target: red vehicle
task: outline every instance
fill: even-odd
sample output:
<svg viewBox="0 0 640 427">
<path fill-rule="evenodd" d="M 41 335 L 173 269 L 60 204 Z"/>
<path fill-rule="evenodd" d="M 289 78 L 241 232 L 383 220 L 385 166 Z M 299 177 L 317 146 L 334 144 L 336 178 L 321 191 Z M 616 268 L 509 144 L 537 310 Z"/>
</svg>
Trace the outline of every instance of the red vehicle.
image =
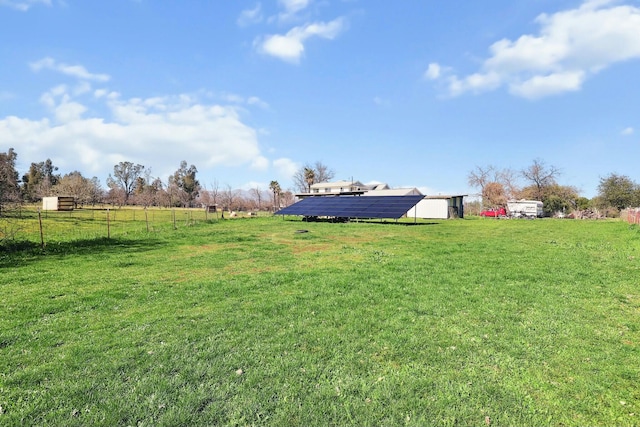
<svg viewBox="0 0 640 427">
<path fill-rule="evenodd" d="M 507 212 L 505 208 L 504 207 L 500 207 L 500 208 L 493 209 L 489 209 L 481 212 L 480 215 L 482 217 L 505 217 L 507 216 Z"/>
</svg>

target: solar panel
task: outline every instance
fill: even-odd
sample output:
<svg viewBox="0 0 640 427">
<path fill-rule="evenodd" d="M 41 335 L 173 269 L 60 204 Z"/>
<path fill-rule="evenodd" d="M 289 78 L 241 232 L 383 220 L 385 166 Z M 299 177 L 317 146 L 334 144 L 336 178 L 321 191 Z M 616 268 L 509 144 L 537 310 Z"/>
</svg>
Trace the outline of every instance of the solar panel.
<svg viewBox="0 0 640 427">
<path fill-rule="evenodd" d="M 306 198 L 288 207 L 279 210 L 275 215 L 293 215 L 323 217 L 352 218 L 383 218 L 398 219 L 404 215 L 422 199 L 424 195 L 409 195 L 405 196 L 323 196 Z"/>
</svg>

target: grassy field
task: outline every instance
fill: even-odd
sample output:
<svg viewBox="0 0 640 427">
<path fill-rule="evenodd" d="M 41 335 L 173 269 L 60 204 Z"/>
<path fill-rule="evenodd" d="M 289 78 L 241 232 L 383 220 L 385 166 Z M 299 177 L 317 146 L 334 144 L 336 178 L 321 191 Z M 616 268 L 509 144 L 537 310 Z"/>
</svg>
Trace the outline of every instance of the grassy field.
<svg viewBox="0 0 640 427">
<path fill-rule="evenodd" d="M 152 425 L 156 426 L 227 425 L 555 425 L 640 425 L 640 228 L 619 221 L 523 220 L 472 219 L 404 225 L 389 223 L 311 223 L 267 217 L 229 220 L 157 221 L 148 233 L 145 224 L 115 226 L 112 238 L 104 238 L 104 221 L 69 216 L 44 219 L 49 238 L 42 252 L 36 226 L 24 225 L 32 242 L 0 250 L 0 425 Z"/>
</svg>

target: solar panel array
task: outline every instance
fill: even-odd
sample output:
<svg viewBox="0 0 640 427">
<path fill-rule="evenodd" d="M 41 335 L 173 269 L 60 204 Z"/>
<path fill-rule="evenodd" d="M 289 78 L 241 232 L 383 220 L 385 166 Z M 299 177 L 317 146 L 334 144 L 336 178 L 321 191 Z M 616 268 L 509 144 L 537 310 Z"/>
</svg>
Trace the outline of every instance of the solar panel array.
<svg viewBox="0 0 640 427">
<path fill-rule="evenodd" d="M 361 219 L 374 218 L 398 219 L 404 215 L 422 199 L 424 195 L 408 195 L 406 196 L 332 196 L 310 197 L 304 199 L 275 213 L 277 215 L 294 215 L 314 217 L 328 217 Z"/>
</svg>

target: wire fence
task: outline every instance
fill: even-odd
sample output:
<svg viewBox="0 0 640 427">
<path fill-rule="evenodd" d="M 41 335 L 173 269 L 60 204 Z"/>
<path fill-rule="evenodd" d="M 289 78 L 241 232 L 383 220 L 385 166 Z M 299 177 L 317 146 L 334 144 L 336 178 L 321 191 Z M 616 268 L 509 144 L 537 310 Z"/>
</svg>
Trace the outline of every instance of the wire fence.
<svg viewBox="0 0 640 427">
<path fill-rule="evenodd" d="M 42 245 L 53 242 L 125 237 L 156 233 L 167 230 L 174 230 L 204 222 L 218 221 L 224 218 L 251 216 L 251 214 L 213 212 L 203 209 L 177 209 L 110 208 L 78 209 L 67 211 L 48 211 L 35 208 L 23 208 L 12 211 L 10 215 L 0 216 L 0 243 L 14 241 L 27 241 L 36 242 Z"/>
</svg>

